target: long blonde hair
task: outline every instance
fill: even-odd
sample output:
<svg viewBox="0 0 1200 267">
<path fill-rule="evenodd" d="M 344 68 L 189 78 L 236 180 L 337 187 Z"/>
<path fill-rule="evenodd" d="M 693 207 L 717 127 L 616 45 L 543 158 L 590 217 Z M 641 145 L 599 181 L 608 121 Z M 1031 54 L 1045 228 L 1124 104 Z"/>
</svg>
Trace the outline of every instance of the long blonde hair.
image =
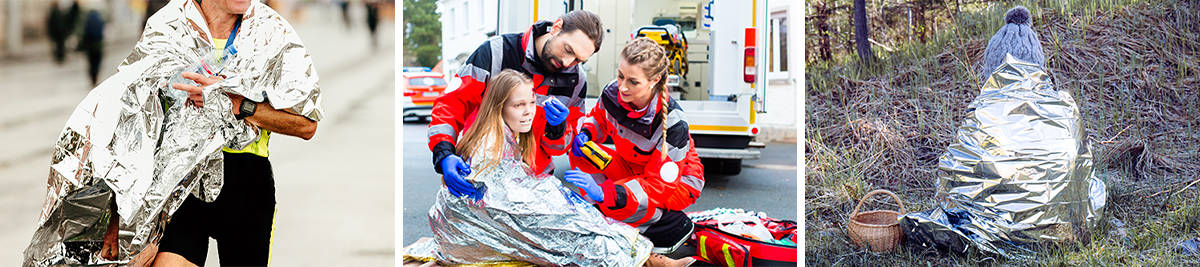
<svg viewBox="0 0 1200 267">
<path fill-rule="evenodd" d="M 653 85 L 653 89 L 659 98 L 659 108 L 662 120 L 661 127 L 662 131 L 661 150 L 665 155 L 667 151 L 667 144 L 666 139 L 668 122 L 667 122 L 669 94 L 665 84 L 667 80 L 667 68 L 668 62 L 665 49 L 656 42 L 649 38 L 645 37 L 635 38 L 623 48 L 620 55 L 627 63 L 638 66 L 646 74 L 648 79 L 651 77 L 658 77 L 659 81 Z"/>
<path fill-rule="evenodd" d="M 514 70 L 506 69 L 488 79 L 483 99 L 477 110 L 476 117 L 470 128 L 465 133 L 462 139 L 458 140 L 457 153 L 470 161 L 478 146 L 487 144 L 494 145 L 486 151 L 491 155 L 503 155 L 505 131 L 512 131 L 504 125 L 503 112 L 505 105 L 509 99 L 513 90 L 522 85 L 532 85 L 532 80 L 524 74 Z M 522 160 L 533 168 L 533 151 L 537 148 L 531 131 L 515 135 Z M 483 169 L 489 169 L 498 162 L 490 160 Z M 498 157 L 481 157 L 478 159 L 489 158 L 498 159 Z"/>
</svg>

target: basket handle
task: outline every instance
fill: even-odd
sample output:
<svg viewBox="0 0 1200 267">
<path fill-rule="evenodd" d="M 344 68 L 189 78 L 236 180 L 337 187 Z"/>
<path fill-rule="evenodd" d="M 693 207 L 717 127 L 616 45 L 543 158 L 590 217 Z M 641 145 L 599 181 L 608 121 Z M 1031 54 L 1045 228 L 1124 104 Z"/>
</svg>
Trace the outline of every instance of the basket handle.
<svg viewBox="0 0 1200 267">
<path fill-rule="evenodd" d="M 889 195 L 899 204 L 901 214 L 907 213 L 901 199 L 897 195 L 890 191 L 885 189 L 876 189 L 866 194 L 859 202 L 852 212 L 850 216 L 853 217 L 857 215 L 861 207 L 867 199 L 874 195 L 882 193 Z"/>
</svg>

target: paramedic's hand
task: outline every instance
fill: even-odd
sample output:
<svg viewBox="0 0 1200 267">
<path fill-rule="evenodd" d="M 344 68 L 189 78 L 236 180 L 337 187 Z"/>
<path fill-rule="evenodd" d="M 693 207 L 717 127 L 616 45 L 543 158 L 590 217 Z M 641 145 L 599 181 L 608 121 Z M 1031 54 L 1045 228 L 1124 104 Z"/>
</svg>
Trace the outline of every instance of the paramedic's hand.
<svg viewBox="0 0 1200 267">
<path fill-rule="evenodd" d="M 478 193 L 474 186 L 464 179 L 471 173 L 470 166 L 462 160 L 462 158 L 456 155 L 449 155 L 440 162 L 443 172 L 443 180 L 450 193 L 456 197 L 469 196 L 478 200 Z"/>
<path fill-rule="evenodd" d="M 172 88 L 188 93 L 189 103 L 197 107 L 203 107 L 203 88 L 222 80 L 222 78 L 216 76 L 208 77 L 192 72 L 183 72 L 181 75 L 182 77 L 193 81 L 199 84 L 199 86 L 193 85 L 176 83 L 171 85 Z"/>
<path fill-rule="evenodd" d="M 567 118 L 569 113 L 569 109 L 560 101 L 555 98 L 551 97 L 545 102 L 543 107 L 545 111 L 545 116 L 548 123 L 552 126 L 557 126 L 562 124 Z"/>
<path fill-rule="evenodd" d="M 597 185 L 591 175 L 578 170 L 576 167 L 575 169 L 567 171 L 564 176 L 564 179 L 573 184 L 585 192 L 588 197 L 595 202 L 603 202 L 604 196 L 602 189 Z"/>
<path fill-rule="evenodd" d="M 586 142 L 590 141 L 590 137 L 588 132 L 581 130 L 578 135 L 576 135 L 572 143 L 571 148 L 571 152 L 573 156 L 578 157 L 585 157 L 581 150 L 581 148 Z"/>
</svg>

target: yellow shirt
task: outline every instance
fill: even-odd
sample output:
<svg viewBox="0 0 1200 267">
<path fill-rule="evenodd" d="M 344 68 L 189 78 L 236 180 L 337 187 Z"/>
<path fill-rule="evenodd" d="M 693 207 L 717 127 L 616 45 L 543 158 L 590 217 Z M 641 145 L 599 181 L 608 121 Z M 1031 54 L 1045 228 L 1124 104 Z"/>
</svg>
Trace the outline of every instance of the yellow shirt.
<svg viewBox="0 0 1200 267">
<path fill-rule="evenodd" d="M 271 131 L 264 129 L 260 129 L 260 138 L 244 148 L 240 150 L 226 147 L 222 149 L 224 152 L 233 153 L 249 153 L 263 157 L 269 157 L 269 152 L 268 147 Z M 224 50 L 227 39 L 218 39 L 214 38 L 213 41 L 216 55 L 224 55 Z"/>
</svg>

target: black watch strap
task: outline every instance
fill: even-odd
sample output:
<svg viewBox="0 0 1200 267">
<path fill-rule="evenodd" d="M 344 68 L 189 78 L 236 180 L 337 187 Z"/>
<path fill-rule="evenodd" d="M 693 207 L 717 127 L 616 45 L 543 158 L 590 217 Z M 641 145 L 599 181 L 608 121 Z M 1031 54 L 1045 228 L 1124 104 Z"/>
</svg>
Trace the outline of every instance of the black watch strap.
<svg viewBox="0 0 1200 267">
<path fill-rule="evenodd" d="M 253 101 L 246 98 L 243 98 L 240 105 L 239 112 L 235 117 L 238 119 L 243 119 L 254 115 L 255 111 L 256 111 L 257 103 Z"/>
</svg>

